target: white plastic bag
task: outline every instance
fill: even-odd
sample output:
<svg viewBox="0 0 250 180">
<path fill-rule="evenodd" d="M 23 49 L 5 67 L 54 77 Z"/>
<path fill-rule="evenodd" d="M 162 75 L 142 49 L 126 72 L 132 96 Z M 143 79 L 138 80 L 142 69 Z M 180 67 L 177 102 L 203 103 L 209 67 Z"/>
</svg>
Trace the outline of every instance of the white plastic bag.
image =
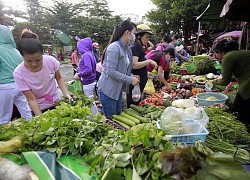
<svg viewBox="0 0 250 180">
<path fill-rule="evenodd" d="M 134 89 L 132 91 L 132 98 L 134 102 L 138 102 L 139 101 L 141 97 L 141 93 L 139 84 L 138 83 L 135 87 L 134 85 Z"/>
<path fill-rule="evenodd" d="M 196 107 L 184 109 L 172 107 L 167 107 L 164 111 L 161 117 L 160 126 L 160 128 L 168 134 L 185 134 L 198 133 L 202 132 L 202 131 L 206 125 L 209 119 L 206 113 L 203 108 L 196 108 Z"/>
<path fill-rule="evenodd" d="M 209 118 L 207 114 L 204 109 L 205 108 L 199 107 L 192 107 L 190 108 L 186 108 L 184 111 L 185 115 L 185 119 L 188 120 L 196 120 L 201 124 L 203 128 L 206 127 L 207 123 L 209 122 Z"/>
</svg>

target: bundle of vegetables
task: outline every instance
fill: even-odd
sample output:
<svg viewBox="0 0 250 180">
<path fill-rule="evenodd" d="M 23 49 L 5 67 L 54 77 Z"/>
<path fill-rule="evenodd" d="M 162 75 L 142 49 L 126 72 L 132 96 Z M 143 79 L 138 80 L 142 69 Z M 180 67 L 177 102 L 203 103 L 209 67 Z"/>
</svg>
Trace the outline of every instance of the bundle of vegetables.
<svg viewBox="0 0 250 180">
<path fill-rule="evenodd" d="M 42 150 L 46 149 L 52 152 L 56 152 L 59 158 L 61 154 L 71 154 L 75 155 L 87 153 L 94 147 L 95 142 L 99 141 L 102 137 L 106 135 L 109 130 L 114 129 L 113 127 L 109 125 L 103 120 L 101 115 L 93 116 L 91 112 L 89 107 L 82 107 L 83 102 L 79 101 L 75 106 L 71 106 L 71 105 L 63 102 L 61 105 L 56 107 L 56 109 L 49 111 L 47 111 L 38 117 L 34 117 L 31 121 L 26 121 L 22 119 L 16 121 L 8 128 L 0 125 L 0 140 L 6 141 L 16 137 L 23 139 L 22 144 L 20 151 L 29 151 L 36 150 L 34 151 Z"/>
<path fill-rule="evenodd" d="M 142 123 L 147 123 L 151 121 L 156 121 L 162 114 L 165 108 L 166 107 L 162 107 L 154 105 L 147 103 L 142 106 L 138 106 L 132 105 L 128 109 L 124 111 L 119 115 L 113 115 L 112 120 L 119 124 L 126 129 L 126 130 L 131 128 L 132 127 Z"/>
<path fill-rule="evenodd" d="M 211 136 L 208 136 L 206 139 L 206 145 L 214 151 L 217 152 L 222 152 L 231 156 L 231 157 L 235 159 L 235 161 L 239 162 L 243 164 L 249 164 L 250 162 L 250 155 L 248 151 L 239 147 L 235 147 L 231 144 L 226 142 L 219 139 L 216 139 Z"/>
<path fill-rule="evenodd" d="M 97 142 L 97 145 L 92 149 L 90 153 L 84 155 L 84 160 L 91 165 L 90 175 L 97 172 L 98 179 L 108 180 L 113 179 L 139 180 L 144 179 L 150 179 L 154 180 L 163 179 L 173 179 L 177 180 L 184 179 L 204 179 L 204 177 L 209 177 L 209 179 L 221 179 L 226 180 L 239 178 L 244 179 L 249 178 L 250 174 L 240 165 L 235 162 L 231 157 L 221 153 L 214 153 L 202 144 L 198 142 L 193 146 L 189 146 L 185 148 L 177 148 L 173 146 L 173 144 L 166 140 L 161 130 L 157 129 L 155 125 L 150 123 L 140 124 L 133 127 L 127 132 L 116 130 L 110 131 L 108 135 L 103 138 L 103 141 Z"/>
<path fill-rule="evenodd" d="M 187 70 L 188 66 L 189 66 L 190 62 L 183 62 L 181 65 L 181 69 L 183 69 Z"/>
<path fill-rule="evenodd" d="M 158 158 L 161 151 L 174 151 L 175 147 L 168 141 L 163 139 L 163 132 L 157 128 L 154 124 L 150 123 L 143 123 L 145 124 L 140 124 L 133 127 L 128 131 L 124 133 L 123 131 L 111 131 L 108 135 L 104 137 L 103 141 L 98 143 L 91 151 L 91 152 L 83 157 L 85 161 L 90 164 L 92 169 L 90 173 L 98 172 L 98 179 L 108 180 L 113 179 L 125 179 L 129 180 L 144 179 L 151 179 L 156 180 L 161 179 L 164 177 L 169 177 L 168 174 L 163 174 Z"/>
<path fill-rule="evenodd" d="M 71 100 L 67 100 L 69 99 L 64 97 L 64 99 L 62 101 L 72 106 L 76 106 L 78 103 L 78 107 L 79 105 L 82 107 L 91 107 L 93 105 L 93 101 L 95 100 L 88 98 L 85 94 L 81 94 L 77 96 L 73 96 Z M 80 101 L 80 104 L 79 103 Z"/>
<path fill-rule="evenodd" d="M 196 58 L 193 60 L 192 60 L 194 63 L 196 67 L 196 69 L 195 74 L 198 75 L 203 75 L 213 72 L 215 72 L 215 69 L 213 60 L 208 56 L 204 56 L 203 58 Z"/>
<path fill-rule="evenodd" d="M 250 142 L 250 135 L 247 131 L 246 127 L 231 114 L 223 111 L 219 108 L 213 107 L 212 107 L 204 109 L 209 117 L 209 123 L 207 124 L 207 128 L 209 132 L 209 136 L 211 136 L 217 139 L 222 139 L 220 140 L 225 141 L 231 144 L 249 144 Z"/>
<path fill-rule="evenodd" d="M 162 152 L 159 157 L 159 160 L 162 165 L 162 170 L 164 174 L 168 174 L 171 178 L 169 179 L 174 179 L 178 180 L 183 179 L 199 180 L 204 179 L 212 180 L 218 179 L 223 180 L 246 179 L 246 180 L 250 178 L 250 174 L 239 164 L 234 161 L 232 157 L 222 153 L 214 153 L 208 148 L 204 149 L 205 145 L 204 147 L 200 142 L 198 145 L 186 147 L 187 148 L 179 148 L 174 152 Z"/>
<path fill-rule="evenodd" d="M 181 74 L 181 68 L 179 64 L 178 66 L 178 63 L 173 62 L 171 63 L 170 64 L 170 68 L 172 73 L 179 74 Z"/>
</svg>

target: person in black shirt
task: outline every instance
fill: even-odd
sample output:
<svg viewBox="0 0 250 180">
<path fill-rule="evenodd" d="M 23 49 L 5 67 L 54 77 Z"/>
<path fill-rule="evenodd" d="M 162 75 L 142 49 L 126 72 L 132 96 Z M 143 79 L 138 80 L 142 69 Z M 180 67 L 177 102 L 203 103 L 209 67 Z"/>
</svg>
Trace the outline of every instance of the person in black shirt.
<svg viewBox="0 0 250 180">
<path fill-rule="evenodd" d="M 131 47 L 133 58 L 133 65 L 132 74 L 134 75 L 138 75 L 140 78 L 140 89 L 142 93 L 143 91 L 148 79 L 148 75 L 147 66 L 149 64 L 153 65 L 154 68 L 157 68 L 157 64 L 155 61 L 151 60 L 147 60 L 145 57 L 146 53 L 144 48 L 147 44 L 149 40 L 149 36 L 153 34 L 151 30 L 148 25 L 143 24 L 141 24 L 137 26 L 136 38 L 135 43 L 132 44 Z M 127 107 L 130 107 L 131 104 L 137 104 L 141 101 L 135 102 L 133 101 L 132 96 L 132 91 L 134 87 L 135 86 L 130 85 L 129 92 L 129 93 L 127 96 Z"/>
</svg>

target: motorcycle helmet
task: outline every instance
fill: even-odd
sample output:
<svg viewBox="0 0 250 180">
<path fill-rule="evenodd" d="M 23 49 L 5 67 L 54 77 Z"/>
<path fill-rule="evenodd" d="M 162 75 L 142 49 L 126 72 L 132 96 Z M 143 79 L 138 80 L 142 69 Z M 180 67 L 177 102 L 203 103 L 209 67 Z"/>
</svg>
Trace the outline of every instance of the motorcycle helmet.
<svg viewBox="0 0 250 180">
<path fill-rule="evenodd" d="M 151 34 L 149 35 L 153 35 L 153 34 L 149 26 L 144 24 L 141 24 L 137 26 L 137 30 L 136 34 L 147 33 Z"/>
</svg>

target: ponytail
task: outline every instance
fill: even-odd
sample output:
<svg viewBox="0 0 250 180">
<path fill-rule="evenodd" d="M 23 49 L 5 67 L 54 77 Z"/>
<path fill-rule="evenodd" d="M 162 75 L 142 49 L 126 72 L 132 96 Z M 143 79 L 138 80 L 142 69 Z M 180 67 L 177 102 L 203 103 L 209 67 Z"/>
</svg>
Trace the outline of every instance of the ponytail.
<svg viewBox="0 0 250 180">
<path fill-rule="evenodd" d="M 39 39 L 38 35 L 34 33 L 30 30 L 26 29 L 24 29 L 21 34 L 20 40 L 19 40 L 17 44 L 17 48 L 22 56 L 25 54 L 43 53 L 43 47 Z"/>
<path fill-rule="evenodd" d="M 105 48 L 102 54 L 103 54 L 101 62 L 103 63 L 103 59 L 104 60 L 107 47 L 112 43 L 119 40 L 127 30 L 132 31 L 135 27 L 136 29 L 136 25 L 132 22 L 129 20 L 125 20 L 120 23 L 122 24 L 117 25 L 114 29 L 108 44 Z"/>
</svg>

